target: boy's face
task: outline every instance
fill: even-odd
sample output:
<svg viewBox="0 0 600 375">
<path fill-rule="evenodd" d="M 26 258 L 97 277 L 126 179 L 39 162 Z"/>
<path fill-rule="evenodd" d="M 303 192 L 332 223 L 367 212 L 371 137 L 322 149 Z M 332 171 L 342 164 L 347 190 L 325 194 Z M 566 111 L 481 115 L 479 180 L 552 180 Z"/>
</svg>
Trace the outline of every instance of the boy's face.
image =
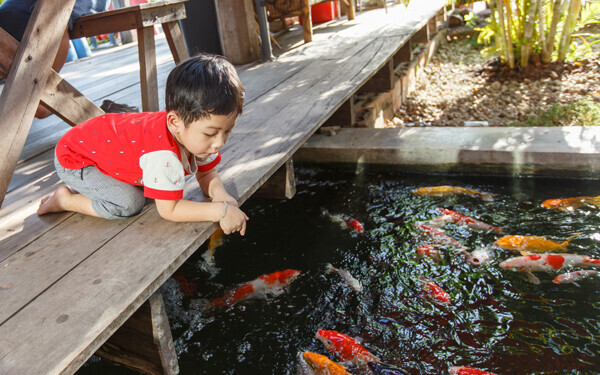
<svg viewBox="0 0 600 375">
<path fill-rule="evenodd" d="M 237 119 L 237 114 L 225 115 L 211 115 L 207 118 L 197 120 L 191 123 L 186 127 L 183 122 L 176 113 L 171 111 L 167 116 L 167 122 L 168 126 L 175 138 L 184 148 L 189 154 L 193 154 L 200 159 L 204 159 L 209 155 L 215 153 L 224 145 L 228 138 L 230 133 L 234 126 Z"/>
</svg>

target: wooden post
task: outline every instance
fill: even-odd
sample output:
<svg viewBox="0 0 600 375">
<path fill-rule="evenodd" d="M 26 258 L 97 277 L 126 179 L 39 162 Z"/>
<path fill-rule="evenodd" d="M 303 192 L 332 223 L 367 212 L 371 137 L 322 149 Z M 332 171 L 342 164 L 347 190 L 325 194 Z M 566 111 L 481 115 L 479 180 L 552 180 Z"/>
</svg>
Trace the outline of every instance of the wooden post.
<svg viewBox="0 0 600 375">
<path fill-rule="evenodd" d="M 159 292 L 155 292 L 98 350 L 96 354 L 106 359 L 136 370 L 144 374 L 160 375 L 165 374 L 179 374 L 178 362 L 162 298 Z"/>
<path fill-rule="evenodd" d="M 356 123 L 355 96 L 353 95 L 341 105 L 325 122 L 322 126 L 325 127 L 335 126 L 348 127 L 352 127 Z"/>
<path fill-rule="evenodd" d="M 292 159 L 291 158 L 286 161 L 286 163 L 277 170 L 254 194 L 255 197 L 263 198 L 284 199 L 290 199 L 296 194 L 296 185 Z"/>
<path fill-rule="evenodd" d="M 301 13 L 303 24 L 303 34 L 305 43 L 312 42 L 312 18 L 310 8 L 309 0 L 302 0 L 302 8 Z"/>
<path fill-rule="evenodd" d="M 220 0 L 214 2 L 216 10 L 217 19 L 219 27 L 219 34 L 223 55 L 233 64 L 245 64 L 261 59 L 261 52 L 259 42 L 259 37 L 255 25 L 255 14 L 252 0 Z"/>
<path fill-rule="evenodd" d="M 384 65 L 384 66 L 377 71 L 363 86 L 358 89 L 357 93 L 374 92 L 384 92 L 392 90 L 394 83 L 394 67 L 393 58 L 390 58 Z"/>
<path fill-rule="evenodd" d="M 428 23 L 428 30 L 429 36 L 433 35 L 437 33 L 437 21 L 435 16 L 431 18 Z"/>
<path fill-rule="evenodd" d="M 163 22 L 162 27 L 176 65 L 177 64 L 188 59 L 189 59 L 189 53 L 187 49 L 179 22 L 180 21 L 174 21 L 170 22 L 164 23 Z"/>
<path fill-rule="evenodd" d="M 140 80 L 142 103 L 142 108 L 144 112 L 154 112 L 159 110 L 158 85 L 156 63 L 156 56 L 154 36 L 154 25 L 137 29 L 138 45 L 138 51 L 140 62 Z"/>
<path fill-rule="evenodd" d="M 0 206 L 4 199 L 12 176 L 39 104 L 49 75 L 68 22 L 75 0 L 44 0 L 36 2 L 33 12 L 24 34 L 22 41 L 18 47 L 2 93 L 0 97 L 0 130 L 2 134 L 0 142 Z"/>
<path fill-rule="evenodd" d="M 343 8 L 343 13 L 347 15 L 349 21 L 350 20 L 354 20 L 355 18 L 355 13 L 354 0 L 340 0 L 341 7 Z"/>
</svg>

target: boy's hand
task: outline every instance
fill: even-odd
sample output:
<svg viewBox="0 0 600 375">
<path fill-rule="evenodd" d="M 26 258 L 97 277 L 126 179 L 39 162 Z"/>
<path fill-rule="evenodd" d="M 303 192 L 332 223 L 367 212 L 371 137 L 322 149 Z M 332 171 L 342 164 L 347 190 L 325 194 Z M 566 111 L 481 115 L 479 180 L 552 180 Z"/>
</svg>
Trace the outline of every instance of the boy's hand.
<svg viewBox="0 0 600 375">
<path fill-rule="evenodd" d="M 246 227 L 246 222 L 248 218 L 245 213 L 240 210 L 237 206 L 232 204 L 228 201 L 227 209 L 223 218 L 218 222 L 221 228 L 225 234 L 229 234 L 235 232 L 240 232 L 241 236 L 245 235 Z"/>
</svg>

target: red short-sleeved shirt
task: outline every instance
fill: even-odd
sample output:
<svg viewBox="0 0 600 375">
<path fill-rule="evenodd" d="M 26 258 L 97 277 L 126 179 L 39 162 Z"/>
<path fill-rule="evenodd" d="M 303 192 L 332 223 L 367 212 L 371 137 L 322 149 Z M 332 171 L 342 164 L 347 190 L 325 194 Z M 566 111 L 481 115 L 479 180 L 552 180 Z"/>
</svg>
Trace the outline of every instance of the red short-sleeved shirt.
<svg viewBox="0 0 600 375">
<path fill-rule="evenodd" d="M 198 160 L 193 156 L 189 159 L 181 156 L 185 154 L 168 129 L 166 123 L 166 111 L 159 112 L 131 113 L 112 113 L 99 116 L 84 122 L 69 130 L 59 141 L 56 148 L 57 159 L 62 167 L 69 169 L 79 169 L 92 165 L 104 174 L 127 183 L 144 186 L 144 195 L 150 198 L 166 200 L 178 200 L 183 198 L 183 189 L 186 175 L 209 171 L 221 161 L 220 153 L 211 154 L 203 160 Z"/>
</svg>

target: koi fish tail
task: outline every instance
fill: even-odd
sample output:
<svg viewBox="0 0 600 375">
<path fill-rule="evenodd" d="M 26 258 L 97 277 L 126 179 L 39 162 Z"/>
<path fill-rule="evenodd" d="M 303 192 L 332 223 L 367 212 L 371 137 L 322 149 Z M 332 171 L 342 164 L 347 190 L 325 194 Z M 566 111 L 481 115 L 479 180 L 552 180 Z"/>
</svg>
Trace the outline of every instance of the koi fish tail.
<svg viewBox="0 0 600 375">
<path fill-rule="evenodd" d="M 567 238 L 562 244 L 563 247 L 566 247 L 572 240 L 581 235 L 581 233 L 575 233 Z"/>
<path fill-rule="evenodd" d="M 505 233 L 504 231 L 505 227 L 494 227 L 492 231 L 494 233 L 500 235 L 504 235 Z"/>
<path fill-rule="evenodd" d="M 600 196 L 595 196 L 597 197 L 593 197 L 590 201 L 588 202 L 597 207 L 600 207 Z"/>
</svg>

